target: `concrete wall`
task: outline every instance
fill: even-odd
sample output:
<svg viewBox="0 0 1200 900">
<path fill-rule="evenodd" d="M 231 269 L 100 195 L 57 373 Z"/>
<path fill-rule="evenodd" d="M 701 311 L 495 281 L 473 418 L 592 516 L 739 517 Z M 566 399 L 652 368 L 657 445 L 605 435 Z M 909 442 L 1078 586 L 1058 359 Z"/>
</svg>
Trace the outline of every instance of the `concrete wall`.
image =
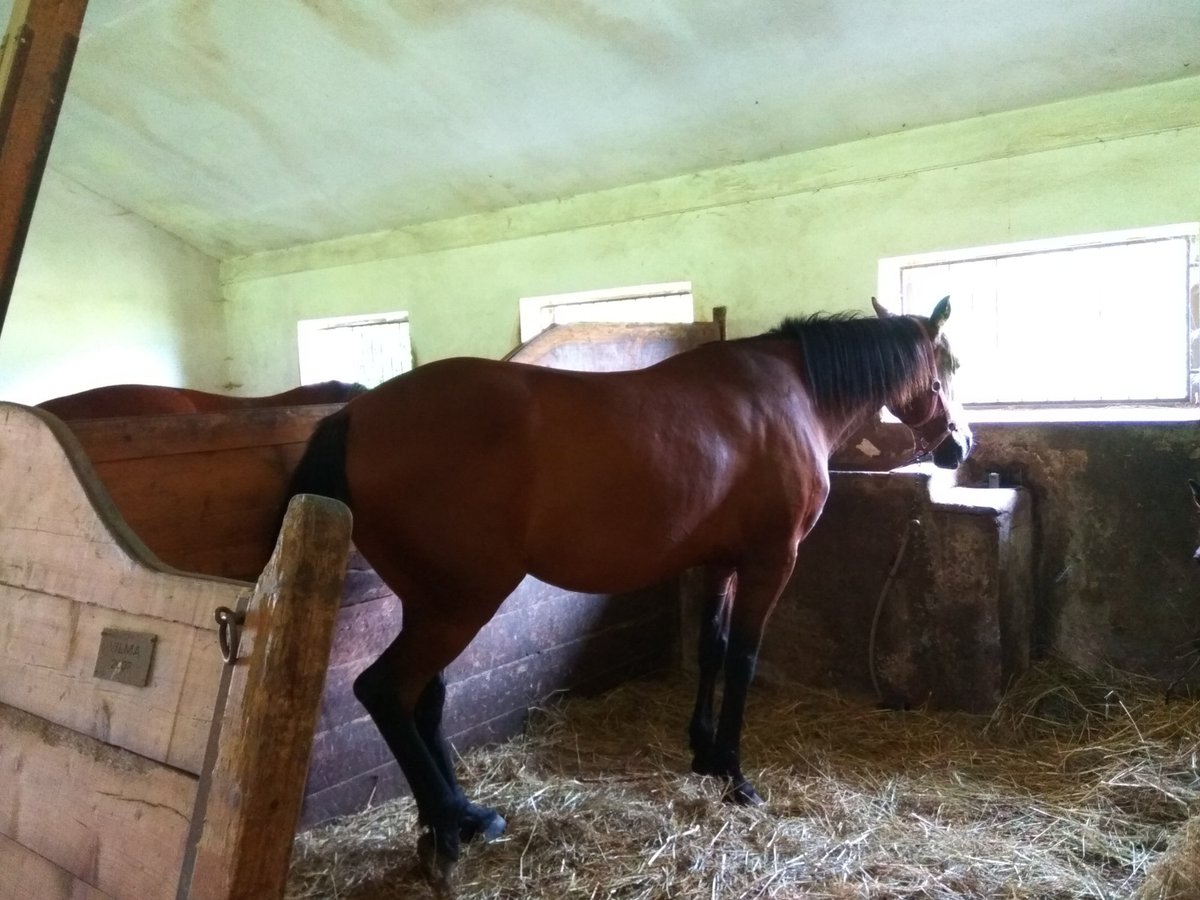
<svg viewBox="0 0 1200 900">
<path fill-rule="evenodd" d="M 224 261 L 222 275 L 228 307 L 232 380 L 249 392 L 268 393 L 295 384 L 294 325 L 297 318 L 402 309 L 411 313 L 413 344 L 418 363 L 450 355 L 500 356 L 517 342 L 517 302 L 521 296 L 661 281 L 692 280 L 701 318 L 715 305 L 728 305 L 731 337 L 764 331 L 786 314 L 824 309 L 867 309 L 867 298 L 876 291 L 877 259 L 893 255 L 1200 219 L 1200 77 L 894 135 L 680 178 L 395 231 Z"/>
<path fill-rule="evenodd" d="M 1186 479 L 1200 476 L 1200 424 L 1195 422 L 1089 423 L 986 424 L 975 428 L 980 444 L 964 477 L 979 482 L 989 470 L 999 473 L 1001 485 L 1024 487 L 1032 496 L 1034 647 L 1037 654 L 1052 650 L 1088 668 L 1102 662 L 1172 680 L 1187 671 L 1200 653 L 1200 573 L 1192 559 L 1197 537 L 1197 518 Z M 1193 682 L 1200 681 L 1200 670 L 1191 671 Z"/>
<path fill-rule="evenodd" d="M 217 390 L 225 381 L 225 334 L 218 276 L 218 262 L 137 216 L 49 169 L 43 180 L 0 343 L 0 399 L 30 404 L 93 386 L 122 382 L 145 382 Z"/>
</svg>

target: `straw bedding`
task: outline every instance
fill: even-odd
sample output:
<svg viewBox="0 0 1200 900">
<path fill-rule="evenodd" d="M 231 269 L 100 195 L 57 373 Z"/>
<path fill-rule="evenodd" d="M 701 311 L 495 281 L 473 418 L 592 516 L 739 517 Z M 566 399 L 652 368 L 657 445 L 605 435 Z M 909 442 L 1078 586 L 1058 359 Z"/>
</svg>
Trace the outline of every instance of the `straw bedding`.
<svg viewBox="0 0 1200 900">
<path fill-rule="evenodd" d="M 721 785 L 689 774 L 684 734 L 693 688 L 683 679 L 629 684 L 600 698 L 565 702 L 534 714 L 526 735 L 497 748 L 470 753 L 459 762 L 463 784 L 471 798 L 498 808 L 510 823 L 501 842 L 466 847 L 452 887 L 458 900 L 541 897 L 652 900 L 663 898 L 1117 898 L 1200 898 L 1200 700 L 1194 693 L 1166 701 L 1162 686 L 1113 672 L 1103 679 L 1055 664 L 1030 672 L 991 718 L 926 711 L 889 712 L 837 694 L 795 687 L 754 685 L 742 749 L 748 775 L 767 801 L 762 808 L 742 809 L 720 802 Z M 298 836 L 287 897 L 351 900 L 417 900 L 433 896 L 415 864 L 415 807 L 405 798 Z"/>
</svg>

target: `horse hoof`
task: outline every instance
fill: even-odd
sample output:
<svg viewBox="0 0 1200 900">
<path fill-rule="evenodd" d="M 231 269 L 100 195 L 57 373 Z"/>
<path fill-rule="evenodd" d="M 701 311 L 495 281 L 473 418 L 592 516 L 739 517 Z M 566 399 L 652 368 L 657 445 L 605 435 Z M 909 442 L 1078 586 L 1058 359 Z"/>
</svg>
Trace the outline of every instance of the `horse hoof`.
<svg viewBox="0 0 1200 900">
<path fill-rule="evenodd" d="M 697 753 L 693 758 L 691 765 L 691 770 L 694 774 L 704 776 L 715 776 L 720 774 L 717 770 L 715 766 L 710 763 L 707 758 Z"/>
<path fill-rule="evenodd" d="M 419 836 L 417 845 L 418 857 L 425 875 L 439 897 L 444 895 L 450 890 L 451 880 L 457 861 L 457 852 L 452 856 L 438 848 L 433 830 L 425 832 Z"/>
<path fill-rule="evenodd" d="M 762 798 L 748 781 L 743 780 L 731 786 L 726 792 L 723 799 L 727 802 L 742 806 L 759 806 L 765 802 Z"/>
<path fill-rule="evenodd" d="M 468 813 L 464 818 L 460 831 L 460 837 L 463 842 L 468 842 L 479 836 L 486 843 L 492 842 L 502 836 L 506 828 L 506 821 L 495 810 L 472 806 Z"/>
</svg>

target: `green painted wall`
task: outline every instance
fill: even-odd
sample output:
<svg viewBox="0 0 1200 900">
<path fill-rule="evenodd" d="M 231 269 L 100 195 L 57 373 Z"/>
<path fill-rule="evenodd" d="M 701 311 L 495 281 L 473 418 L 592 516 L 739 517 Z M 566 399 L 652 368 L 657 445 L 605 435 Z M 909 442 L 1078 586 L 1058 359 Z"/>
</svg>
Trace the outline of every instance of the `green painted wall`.
<svg viewBox="0 0 1200 900">
<path fill-rule="evenodd" d="M 248 393 L 269 393 L 296 384 L 295 321 L 300 318 L 393 310 L 410 311 L 417 362 L 453 355 L 499 356 L 516 344 L 519 297 L 661 281 L 692 280 L 701 318 L 717 305 L 728 306 L 731 336 L 761 332 L 787 314 L 819 310 L 868 309 L 868 297 L 876 291 L 877 259 L 893 255 L 1200 219 L 1200 77 L 881 137 L 842 146 L 491 214 L 230 260 L 221 265 L 229 335 L 230 379 Z"/>
<path fill-rule="evenodd" d="M 44 176 L 0 342 L 0 399 L 30 404 L 105 383 L 143 382 L 217 389 L 225 381 L 225 340 L 217 261 L 49 168 Z"/>
</svg>

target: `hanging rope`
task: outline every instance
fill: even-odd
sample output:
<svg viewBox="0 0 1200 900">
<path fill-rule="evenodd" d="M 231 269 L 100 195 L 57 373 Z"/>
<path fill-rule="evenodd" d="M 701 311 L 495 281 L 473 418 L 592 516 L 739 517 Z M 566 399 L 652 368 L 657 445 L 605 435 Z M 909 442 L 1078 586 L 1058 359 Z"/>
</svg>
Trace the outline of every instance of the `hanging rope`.
<svg viewBox="0 0 1200 900">
<path fill-rule="evenodd" d="M 881 590 L 874 612 L 869 632 L 868 661 L 869 671 L 872 685 L 879 700 L 883 700 L 884 696 L 879 684 L 875 664 L 875 647 L 878 623 L 882 612 L 887 594 L 906 552 L 912 530 L 921 526 L 919 518 L 911 518 L 906 525 L 898 548 L 892 564 Z"/>
</svg>

